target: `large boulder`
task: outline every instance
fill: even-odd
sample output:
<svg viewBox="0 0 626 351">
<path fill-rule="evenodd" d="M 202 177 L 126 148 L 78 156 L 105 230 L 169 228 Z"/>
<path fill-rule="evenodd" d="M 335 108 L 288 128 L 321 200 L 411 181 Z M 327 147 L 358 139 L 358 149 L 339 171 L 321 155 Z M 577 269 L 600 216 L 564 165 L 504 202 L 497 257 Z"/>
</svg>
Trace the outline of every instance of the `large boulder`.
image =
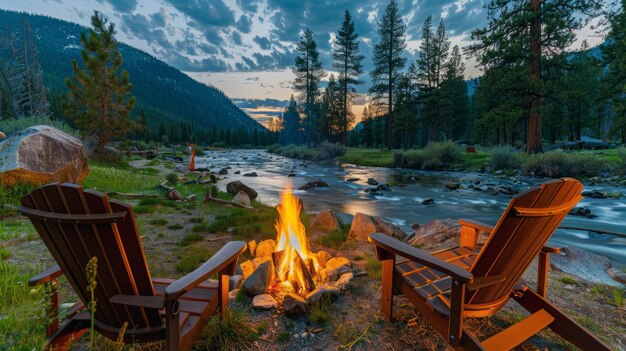
<svg viewBox="0 0 626 351">
<path fill-rule="evenodd" d="M 247 193 L 250 199 L 253 200 L 258 196 L 258 193 L 253 189 L 249 187 L 240 181 L 233 181 L 229 183 L 228 183 L 226 187 L 227 192 L 232 195 L 236 195 L 241 191 Z"/>
<path fill-rule="evenodd" d="M 12 134 L 0 141 L 0 183 L 10 186 L 20 183 L 26 183 L 38 185 L 53 182 L 62 182 L 81 183 L 89 174 L 89 165 L 82 142 L 78 139 L 50 126 L 38 125 Z"/>
<path fill-rule="evenodd" d="M 407 235 L 403 230 L 393 224 L 386 221 L 378 217 L 374 217 L 357 212 L 355 216 L 348 234 L 348 239 L 355 240 L 361 242 L 367 242 L 369 235 L 378 232 L 391 236 L 400 240 L 404 240 Z"/>
<path fill-rule="evenodd" d="M 442 220 L 434 220 L 424 225 L 417 226 L 409 243 L 414 246 L 423 247 L 427 248 L 437 246 L 441 244 L 449 244 L 458 243 L 460 230 L 460 225 L 455 221 L 451 219 L 446 219 Z"/>
<path fill-rule="evenodd" d="M 623 287 L 624 279 L 620 279 L 620 275 L 615 273 L 620 272 L 613 267 L 610 260 L 603 256 L 597 255 L 582 249 L 575 247 L 566 247 L 561 249 L 561 254 L 557 255 L 551 255 L 550 262 L 555 268 L 569 274 L 583 279 L 593 283 L 619 287 Z M 621 283 L 617 281 L 621 280 Z"/>
<path fill-rule="evenodd" d="M 321 232 L 326 233 L 338 230 L 342 230 L 340 224 L 334 212 L 330 210 L 322 210 L 311 222 L 310 227 L 312 231 L 317 232 Z"/>
</svg>

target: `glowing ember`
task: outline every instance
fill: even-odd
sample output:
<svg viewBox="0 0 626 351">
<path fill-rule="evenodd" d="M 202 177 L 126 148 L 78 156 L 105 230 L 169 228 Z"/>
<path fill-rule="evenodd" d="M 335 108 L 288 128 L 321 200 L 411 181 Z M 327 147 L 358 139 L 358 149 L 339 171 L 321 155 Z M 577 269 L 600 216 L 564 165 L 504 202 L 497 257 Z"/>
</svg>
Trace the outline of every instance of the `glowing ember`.
<svg viewBox="0 0 626 351">
<path fill-rule="evenodd" d="M 281 204 L 276 207 L 280 216 L 275 226 L 278 232 L 277 241 L 278 246 L 275 252 L 280 253 L 277 265 L 277 278 L 283 285 L 289 287 L 294 291 L 298 293 L 307 293 L 311 288 L 312 281 L 310 277 L 311 271 L 317 271 L 319 267 L 315 254 L 310 251 L 305 228 L 301 222 L 299 215 L 301 210 L 301 206 L 297 198 L 293 196 L 290 185 L 281 196 Z"/>
</svg>

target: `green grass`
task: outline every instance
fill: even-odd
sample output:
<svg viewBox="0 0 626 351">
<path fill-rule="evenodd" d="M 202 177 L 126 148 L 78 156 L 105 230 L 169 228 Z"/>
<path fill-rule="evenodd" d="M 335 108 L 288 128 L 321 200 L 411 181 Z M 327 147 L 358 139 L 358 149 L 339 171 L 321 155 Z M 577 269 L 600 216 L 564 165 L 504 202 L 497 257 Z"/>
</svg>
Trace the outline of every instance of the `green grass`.
<svg viewBox="0 0 626 351">
<path fill-rule="evenodd" d="M 182 229 L 184 226 L 182 224 L 176 223 L 177 224 L 168 225 L 167 228 L 171 230 L 175 230 Z"/>
<path fill-rule="evenodd" d="M 28 220 L 14 220 L 9 219 L 0 221 L 0 241 L 10 240 L 19 238 L 27 241 L 31 241 L 37 237 L 37 233 L 35 229 L 32 225 Z"/>
<path fill-rule="evenodd" d="M 183 250 L 179 256 L 180 261 L 177 263 L 176 268 L 179 272 L 186 274 L 196 269 L 197 268 L 215 254 L 216 250 L 208 248 L 202 245 L 192 245 L 187 247 Z"/>
<path fill-rule="evenodd" d="M 234 208 L 224 209 L 223 213 L 217 215 L 213 223 L 207 225 L 206 230 L 210 232 L 226 232 L 230 227 L 235 229 L 231 232 L 240 238 L 246 239 L 250 239 L 254 238 L 258 240 L 268 239 L 276 237 L 276 231 L 274 227 L 278 215 L 275 209 L 266 206 L 262 206 L 255 212 L 240 208 Z"/>
<path fill-rule="evenodd" d="M 613 305 L 619 308 L 620 308 L 624 307 L 625 303 L 625 299 L 624 295 L 626 291 L 623 289 L 613 288 L 612 291 L 612 296 L 609 302 Z"/>
<path fill-rule="evenodd" d="M 382 278 L 382 261 L 379 261 L 375 258 L 367 255 L 366 260 L 365 269 L 369 277 L 375 280 L 381 280 Z"/>
<path fill-rule="evenodd" d="M 201 234 L 197 233 L 189 233 L 184 236 L 182 240 L 177 244 L 180 246 L 188 246 L 195 242 L 202 241 L 204 237 Z"/>
<path fill-rule="evenodd" d="M 574 279 L 570 277 L 564 276 L 566 277 L 561 278 L 561 282 L 565 283 L 563 284 L 577 285 L 577 281 Z"/>
<path fill-rule="evenodd" d="M 202 223 L 204 220 L 204 218 L 200 217 L 193 217 L 189 219 L 189 222 L 197 224 L 198 223 Z"/>
<path fill-rule="evenodd" d="M 246 320 L 246 316 L 249 310 L 239 307 L 234 307 L 228 309 L 225 315 L 221 318 L 218 316 L 212 317 L 209 321 L 203 335 L 201 349 L 214 350 L 235 350 L 250 349 L 257 337 L 261 335 L 260 328 L 256 328 Z"/>
<path fill-rule="evenodd" d="M 375 149 L 355 148 L 348 148 L 345 154 L 338 159 L 341 161 L 347 163 L 365 166 L 384 167 L 394 167 L 393 151 Z"/>
<path fill-rule="evenodd" d="M 324 234 L 318 238 L 318 243 L 326 247 L 336 249 L 341 249 L 345 246 L 347 237 L 347 232 L 336 230 L 331 232 Z"/>
<path fill-rule="evenodd" d="M 84 180 L 83 187 L 105 192 L 138 193 L 160 194 L 156 187 L 162 182 L 162 178 L 156 175 L 151 172 L 132 168 L 115 168 L 108 165 L 104 166 L 92 163 L 90 166 L 91 170 L 90 175 Z"/>
<path fill-rule="evenodd" d="M 330 299 L 326 298 L 322 298 L 311 305 L 309 312 L 309 320 L 314 323 L 319 324 L 326 324 L 332 320 L 333 315 L 336 311 Z"/>
<path fill-rule="evenodd" d="M 167 219 L 159 218 L 151 220 L 148 222 L 152 225 L 159 226 L 163 226 L 167 225 L 168 221 Z"/>
<path fill-rule="evenodd" d="M 12 256 L 12 253 L 8 249 L 4 247 L 0 247 L 0 261 L 4 261 L 8 259 Z"/>
<path fill-rule="evenodd" d="M 20 273 L 17 266 L 4 262 L 0 262 L 0 308 L 0 338 L 2 345 L 11 345 L 11 350 L 40 350 L 45 340 L 45 326 L 47 319 L 45 312 L 47 301 L 45 297 L 45 291 L 44 287 L 30 288 L 27 283 L 28 278 L 33 275 Z"/>
<path fill-rule="evenodd" d="M 17 213 L 15 210 L 4 206 L 5 204 L 15 206 L 19 206 L 19 202 L 22 197 L 29 193 L 36 188 L 36 186 L 24 184 L 18 184 L 11 186 L 6 186 L 0 183 L 0 219 L 4 218 L 2 217 L 13 215 Z"/>
</svg>

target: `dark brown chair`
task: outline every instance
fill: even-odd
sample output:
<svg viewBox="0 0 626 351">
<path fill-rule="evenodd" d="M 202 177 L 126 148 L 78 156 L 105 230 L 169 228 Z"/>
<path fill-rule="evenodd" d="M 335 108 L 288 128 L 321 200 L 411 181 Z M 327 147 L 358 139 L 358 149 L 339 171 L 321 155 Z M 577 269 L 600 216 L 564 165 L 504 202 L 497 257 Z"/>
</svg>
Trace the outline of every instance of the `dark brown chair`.
<svg viewBox="0 0 626 351">
<path fill-rule="evenodd" d="M 455 349 L 503 351 L 513 348 L 547 327 L 568 341 L 584 350 L 610 350 L 607 346 L 545 299 L 549 254 L 559 251 L 543 246 L 570 210 L 581 198 L 582 185 L 575 179 L 565 178 L 546 182 L 540 186 L 531 188 L 513 198 L 495 226 L 491 226 L 480 222 L 461 219 L 460 246 L 429 254 L 383 234 L 372 234 L 368 240 L 376 246 L 377 258 L 383 262 L 382 294 L 381 311 L 386 318 L 392 319 L 392 299 L 394 293 L 406 296 L 416 308 Z M 526 318 L 481 342 L 463 326 L 464 317 L 484 317 L 494 315 L 512 298 L 532 314 Z M 520 281 L 520 277 L 537 255 L 539 258 L 538 289 L 534 291 Z M 489 232 L 490 236 L 478 254 L 474 252 L 479 231 Z"/>
<path fill-rule="evenodd" d="M 48 345 L 58 350 L 66 349 L 72 339 L 78 338 L 90 328 L 91 314 L 84 308 L 91 300 L 85 271 L 88 261 L 93 257 L 97 257 L 95 330 L 110 339 L 115 340 L 122 332 L 123 324 L 128 323 L 122 339 L 127 343 L 142 343 L 156 341 L 166 341 L 168 350 L 187 350 L 201 333 L 210 316 L 225 312 L 228 301 L 228 276 L 233 273 L 238 257 L 245 249 L 245 243 L 238 241 L 227 243 L 222 249 L 196 270 L 177 280 L 152 278 L 145 258 L 132 207 L 124 203 L 108 199 L 107 195 L 94 191 L 84 190 L 79 185 L 54 183 L 42 187 L 23 197 L 18 210 L 30 219 L 58 265 L 31 279 L 29 285 L 48 284 L 52 289 L 51 322 L 47 327 Z M 81 300 L 69 310 L 64 323 L 59 326 L 57 280 L 63 273 Z M 215 273 L 218 277 L 217 282 L 207 280 Z"/>
</svg>

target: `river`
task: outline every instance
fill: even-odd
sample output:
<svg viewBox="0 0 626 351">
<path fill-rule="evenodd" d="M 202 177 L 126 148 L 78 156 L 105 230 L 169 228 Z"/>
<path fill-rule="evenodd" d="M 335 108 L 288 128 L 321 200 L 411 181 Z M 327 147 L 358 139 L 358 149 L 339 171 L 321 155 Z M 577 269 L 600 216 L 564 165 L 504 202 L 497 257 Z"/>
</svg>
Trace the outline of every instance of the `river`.
<svg viewBox="0 0 626 351">
<path fill-rule="evenodd" d="M 229 150 L 224 151 L 211 151 L 196 159 L 196 167 L 207 167 L 216 173 L 220 168 L 230 167 L 224 181 L 220 183 L 223 191 L 228 181 L 239 180 L 259 192 L 259 201 L 273 206 L 279 202 L 279 194 L 291 181 L 295 189 L 310 181 L 321 179 L 328 183 L 329 187 L 315 188 L 306 191 L 294 190 L 295 194 L 303 200 L 305 211 L 316 212 L 327 209 L 352 215 L 357 212 L 382 217 L 410 232 L 412 223 L 424 224 L 435 219 L 454 218 L 471 218 L 494 224 L 510 200 L 511 196 L 469 189 L 447 190 L 443 184 L 453 181 L 465 183 L 479 180 L 481 185 L 506 185 L 521 190 L 540 183 L 546 179 L 523 177 L 510 177 L 479 173 L 424 171 L 358 166 L 333 162 L 323 163 L 290 159 L 268 153 L 263 150 Z M 621 199 L 598 199 L 584 198 L 578 205 L 592 210 L 593 218 L 568 215 L 562 225 L 609 230 L 626 234 L 626 188 L 611 186 L 590 186 L 585 183 L 585 190 L 595 190 L 625 194 Z M 618 267 L 626 265 L 626 238 L 617 236 L 559 229 L 551 236 L 550 243 L 558 247 L 573 246 L 607 257 Z M 367 178 L 373 178 L 382 183 L 390 183 L 392 190 L 378 195 L 367 194 L 364 189 L 373 187 L 367 184 Z M 435 204 L 423 205 L 421 201 L 427 198 L 435 199 Z M 249 172 L 256 172 L 258 177 L 247 177 L 242 175 Z M 359 181 L 349 182 L 348 178 L 359 178 Z M 292 171 L 296 177 L 287 177 Z M 242 174 L 233 174 L 238 170 Z"/>
</svg>

